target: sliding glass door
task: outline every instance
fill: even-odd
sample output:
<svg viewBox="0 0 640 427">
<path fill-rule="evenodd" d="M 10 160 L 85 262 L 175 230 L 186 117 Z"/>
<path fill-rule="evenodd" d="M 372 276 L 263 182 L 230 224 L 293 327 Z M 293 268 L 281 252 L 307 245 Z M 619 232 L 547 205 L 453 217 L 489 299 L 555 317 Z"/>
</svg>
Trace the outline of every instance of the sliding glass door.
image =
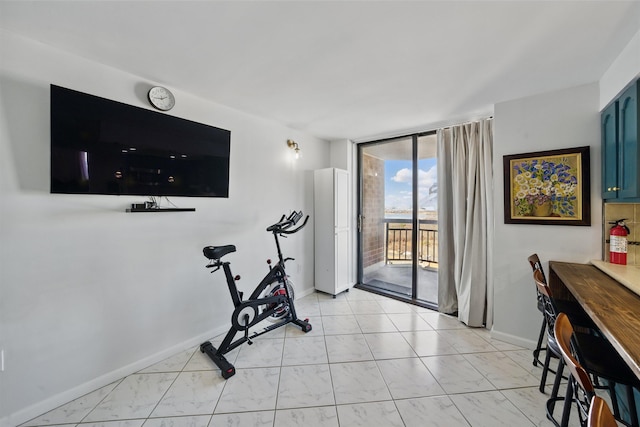
<svg viewBox="0 0 640 427">
<path fill-rule="evenodd" d="M 360 145 L 358 150 L 359 190 L 359 214 L 358 219 L 359 253 L 358 282 L 360 287 L 400 299 L 413 301 L 428 306 L 437 306 L 437 190 L 435 134 L 415 135 Z"/>
<path fill-rule="evenodd" d="M 438 276 L 437 272 L 438 264 L 438 238 L 437 209 L 438 195 L 436 159 L 436 133 L 416 137 L 417 151 L 417 162 L 418 178 L 416 184 L 418 194 L 417 225 L 419 232 L 417 251 L 417 272 L 415 290 L 415 299 L 426 301 L 437 306 L 438 288 Z"/>
</svg>

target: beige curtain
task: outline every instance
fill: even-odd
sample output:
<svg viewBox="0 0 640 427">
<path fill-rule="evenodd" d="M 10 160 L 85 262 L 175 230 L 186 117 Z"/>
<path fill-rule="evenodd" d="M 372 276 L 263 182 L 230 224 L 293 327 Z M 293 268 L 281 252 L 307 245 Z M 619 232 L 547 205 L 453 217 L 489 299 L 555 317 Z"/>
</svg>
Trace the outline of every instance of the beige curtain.
<svg viewBox="0 0 640 427">
<path fill-rule="evenodd" d="M 438 209 L 439 258 L 438 279 L 438 306 L 442 313 L 458 313 L 459 320 L 472 327 L 491 327 L 493 314 L 492 301 L 492 281 L 493 228 L 492 145 L 493 138 L 492 119 L 437 130 Z"/>
</svg>

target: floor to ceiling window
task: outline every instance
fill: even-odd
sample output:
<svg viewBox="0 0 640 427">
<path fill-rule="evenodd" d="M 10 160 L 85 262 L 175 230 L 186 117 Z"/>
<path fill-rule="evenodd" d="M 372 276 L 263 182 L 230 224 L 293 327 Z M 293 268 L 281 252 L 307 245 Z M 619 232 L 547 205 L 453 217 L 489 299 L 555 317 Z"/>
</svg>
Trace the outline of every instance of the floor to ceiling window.
<svg viewBox="0 0 640 427">
<path fill-rule="evenodd" d="M 431 307 L 437 307 L 438 289 L 437 281 L 438 255 L 437 204 L 436 133 L 414 135 L 369 143 L 360 144 L 358 148 L 359 194 L 358 231 L 359 244 L 358 287 Z"/>
</svg>

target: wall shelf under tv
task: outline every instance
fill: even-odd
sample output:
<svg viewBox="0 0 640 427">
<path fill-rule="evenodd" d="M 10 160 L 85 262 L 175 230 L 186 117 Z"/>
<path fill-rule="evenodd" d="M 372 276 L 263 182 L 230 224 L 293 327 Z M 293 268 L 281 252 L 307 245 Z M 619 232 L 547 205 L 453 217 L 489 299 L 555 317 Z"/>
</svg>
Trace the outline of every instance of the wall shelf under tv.
<svg viewBox="0 0 640 427">
<path fill-rule="evenodd" d="M 197 209 L 193 208 L 154 208 L 144 209 L 146 208 L 138 209 L 133 209 L 129 208 L 125 210 L 127 213 L 148 212 L 193 212 Z"/>
</svg>

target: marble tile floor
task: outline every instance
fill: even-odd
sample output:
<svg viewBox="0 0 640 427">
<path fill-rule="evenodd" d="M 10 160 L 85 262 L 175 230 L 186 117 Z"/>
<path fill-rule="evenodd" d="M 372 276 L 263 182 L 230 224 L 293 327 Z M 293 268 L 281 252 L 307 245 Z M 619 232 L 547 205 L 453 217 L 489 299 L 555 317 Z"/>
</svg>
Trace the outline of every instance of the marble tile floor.
<svg viewBox="0 0 640 427">
<path fill-rule="evenodd" d="M 251 346 L 245 344 L 227 355 L 238 371 L 231 379 L 224 380 L 216 366 L 197 348 L 189 349 L 73 401 L 26 423 L 21 427 L 50 426 L 109 427 L 279 427 L 300 426 L 309 427 L 394 426 L 417 427 L 439 426 L 508 427 L 553 426 L 545 417 L 544 405 L 548 396 L 537 391 L 541 368 L 532 366 L 531 351 L 492 339 L 487 330 L 469 328 L 449 316 L 355 289 L 334 298 L 316 292 L 295 302 L 299 317 L 310 319 L 314 330 L 306 334 L 291 324 L 257 338 Z M 579 424 L 574 413 L 571 426 Z M 223 338 L 215 337 L 214 346 Z"/>
</svg>

